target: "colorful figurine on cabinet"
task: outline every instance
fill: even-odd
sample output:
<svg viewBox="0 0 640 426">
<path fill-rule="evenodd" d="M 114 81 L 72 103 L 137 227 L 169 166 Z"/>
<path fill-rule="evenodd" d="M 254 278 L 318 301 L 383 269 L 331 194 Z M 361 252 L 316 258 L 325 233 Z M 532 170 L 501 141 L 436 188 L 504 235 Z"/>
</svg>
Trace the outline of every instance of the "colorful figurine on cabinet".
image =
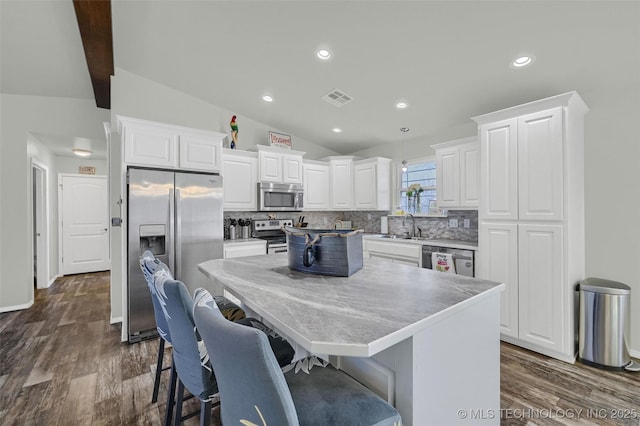
<svg viewBox="0 0 640 426">
<path fill-rule="evenodd" d="M 232 140 L 230 146 L 231 149 L 235 149 L 237 145 L 238 133 L 238 126 L 236 122 L 236 115 L 233 115 L 230 123 Z"/>
</svg>

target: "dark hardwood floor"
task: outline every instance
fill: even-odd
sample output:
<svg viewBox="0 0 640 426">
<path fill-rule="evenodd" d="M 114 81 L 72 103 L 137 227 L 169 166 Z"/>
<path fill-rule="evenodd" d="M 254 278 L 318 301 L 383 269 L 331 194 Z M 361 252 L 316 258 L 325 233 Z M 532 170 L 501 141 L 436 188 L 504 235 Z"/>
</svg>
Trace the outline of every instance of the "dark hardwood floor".
<svg viewBox="0 0 640 426">
<path fill-rule="evenodd" d="M 26 310 L 0 314 L 0 425 L 98 425 L 161 424 L 165 407 L 166 377 L 161 387 L 159 403 L 150 404 L 158 339 L 132 344 L 120 343 L 120 325 L 109 325 L 109 273 L 94 273 L 59 278 L 49 289 L 37 290 L 34 307 Z M 482 412 L 482 407 L 468 407 L 477 410 L 468 414 L 468 424 L 476 424 L 478 419 L 500 416 L 502 425 L 562 425 L 567 424 L 638 425 L 640 416 L 640 373 L 608 372 L 579 364 L 571 365 L 506 344 L 501 344 L 501 413 Z M 192 400 L 187 403 L 186 411 L 197 409 L 199 402 Z M 187 420 L 186 425 L 198 425 L 197 417 Z M 170 348 L 166 350 L 165 361 L 169 361 Z M 214 412 L 214 425 L 219 422 Z"/>
</svg>

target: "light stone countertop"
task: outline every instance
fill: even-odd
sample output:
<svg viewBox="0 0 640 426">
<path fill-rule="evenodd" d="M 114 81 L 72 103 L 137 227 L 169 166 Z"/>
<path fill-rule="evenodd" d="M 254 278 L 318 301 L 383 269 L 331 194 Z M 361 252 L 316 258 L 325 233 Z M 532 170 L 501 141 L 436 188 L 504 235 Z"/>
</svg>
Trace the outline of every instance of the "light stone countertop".
<svg viewBox="0 0 640 426">
<path fill-rule="evenodd" d="M 333 277 L 302 273 L 288 269 L 287 253 L 244 258 L 211 260 L 198 265 L 201 271 L 243 302 L 246 306 L 311 353 L 333 355 L 369 357 L 456 313 L 488 297 L 504 287 L 501 283 L 447 274 L 396 263 L 365 259 L 363 269 L 348 277 Z M 213 281 L 210 290 L 215 289 Z"/>
</svg>

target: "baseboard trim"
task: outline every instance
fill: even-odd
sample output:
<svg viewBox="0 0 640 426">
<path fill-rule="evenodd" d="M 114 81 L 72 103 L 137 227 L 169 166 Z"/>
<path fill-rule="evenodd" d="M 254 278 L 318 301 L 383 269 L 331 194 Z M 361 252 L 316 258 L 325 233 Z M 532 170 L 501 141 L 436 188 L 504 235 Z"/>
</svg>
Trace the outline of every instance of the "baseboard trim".
<svg viewBox="0 0 640 426">
<path fill-rule="evenodd" d="M 500 337 L 502 341 L 545 355 L 551 357 L 567 363 L 575 364 L 577 358 L 575 354 L 572 356 L 537 346 L 509 336 L 501 335 Z"/>
<path fill-rule="evenodd" d="M 0 313 L 9 312 L 27 309 L 31 307 L 34 303 L 33 299 L 31 301 L 25 304 L 4 307 L 0 307 Z"/>
<path fill-rule="evenodd" d="M 51 286 L 57 279 L 62 277 L 63 276 L 59 274 L 55 276 L 49 281 L 49 282 L 47 286 L 47 288 Z"/>
<path fill-rule="evenodd" d="M 110 324 L 115 324 L 124 322 L 123 321 L 123 317 L 121 316 L 117 317 L 111 317 L 110 322 Z"/>
</svg>

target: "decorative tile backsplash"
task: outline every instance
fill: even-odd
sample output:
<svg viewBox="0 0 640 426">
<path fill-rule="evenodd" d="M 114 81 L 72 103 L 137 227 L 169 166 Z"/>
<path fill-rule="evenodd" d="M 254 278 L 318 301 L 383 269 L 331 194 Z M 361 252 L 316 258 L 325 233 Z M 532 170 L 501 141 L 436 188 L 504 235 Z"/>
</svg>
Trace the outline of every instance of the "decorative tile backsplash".
<svg viewBox="0 0 640 426">
<path fill-rule="evenodd" d="M 380 233 L 381 217 L 387 216 L 389 212 L 370 211 L 282 212 L 275 213 L 255 212 L 242 212 L 224 211 L 225 219 L 231 218 L 240 219 L 267 219 L 271 214 L 280 219 L 293 219 L 295 223 L 300 216 L 304 216 L 304 222 L 308 223 L 308 228 L 321 229 L 334 229 L 336 221 L 351 221 L 354 229 L 361 229 L 369 233 Z M 415 236 L 419 235 L 418 227 L 422 230 L 422 236 L 438 239 L 451 239 L 478 242 L 478 214 L 476 210 L 448 210 L 448 217 L 415 217 Z M 388 216 L 389 233 L 401 235 L 405 232 L 410 232 L 412 224 L 410 216 Z M 449 219 L 458 219 L 458 228 L 449 228 Z M 469 228 L 463 228 L 465 218 L 469 220 Z"/>
</svg>

